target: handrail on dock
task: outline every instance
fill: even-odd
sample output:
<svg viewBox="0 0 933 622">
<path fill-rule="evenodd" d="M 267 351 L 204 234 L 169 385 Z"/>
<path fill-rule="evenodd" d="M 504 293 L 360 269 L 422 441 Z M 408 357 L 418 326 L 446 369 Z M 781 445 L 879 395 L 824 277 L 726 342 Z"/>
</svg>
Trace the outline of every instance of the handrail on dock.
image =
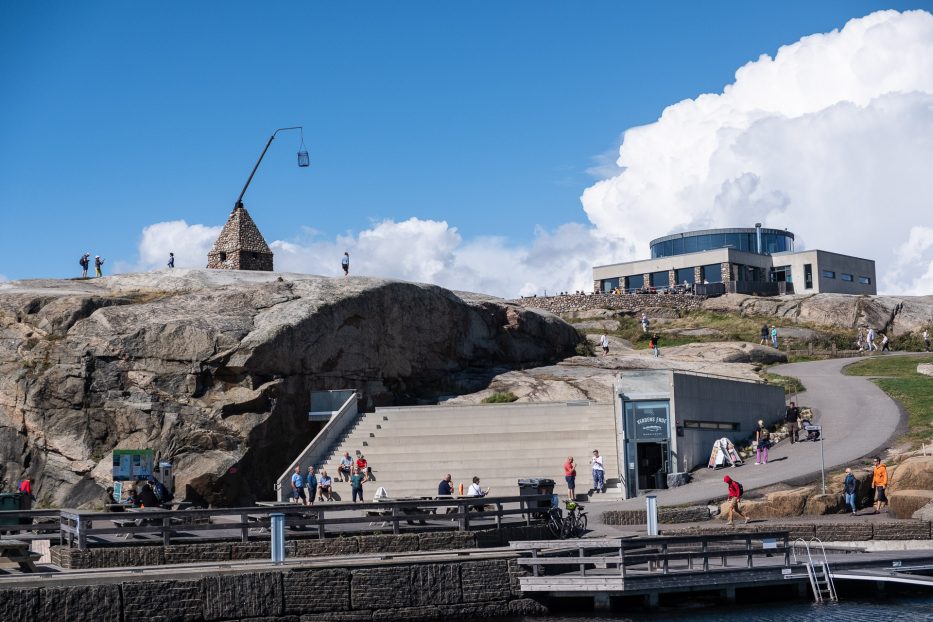
<svg viewBox="0 0 933 622">
<path fill-rule="evenodd" d="M 522 516 L 524 525 L 529 525 L 544 504 L 550 505 L 551 495 L 521 495 L 496 497 L 461 497 L 446 499 L 433 498 L 355 503 L 331 503 L 306 506 L 288 503 L 218 509 L 197 509 L 175 510 L 149 509 L 133 512 L 101 512 L 74 510 L 57 510 L 60 520 L 56 526 L 63 544 L 85 550 L 94 542 L 102 542 L 102 536 L 158 534 L 163 544 L 168 545 L 182 533 L 238 530 L 242 541 L 248 542 L 251 531 L 268 529 L 271 522 L 270 515 L 276 513 L 285 514 L 285 526 L 296 529 L 313 529 L 321 539 L 334 534 L 334 526 L 379 523 L 390 525 L 394 534 L 401 533 L 403 524 L 425 524 L 429 520 L 453 521 L 458 531 L 469 531 L 472 520 L 493 518 L 496 529 L 503 527 L 503 517 Z M 225 517 L 223 522 L 213 520 Z"/>
<path fill-rule="evenodd" d="M 518 541 L 510 543 L 511 548 L 531 554 L 516 561 L 520 564 L 531 567 L 533 576 L 538 577 L 550 567 L 556 570 L 573 567 L 580 576 L 587 576 L 587 569 L 606 570 L 617 567 L 622 578 L 634 573 L 638 574 L 659 572 L 664 575 L 681 572 L 707 572 L 728 567 L 730 558 L 744 558 L 746 568 L 753 568 L 755 558 L 783 556 L 783 566 L 789 567 L 791 550 L 788 531 L 665 537 L 646 537 L 565 541 Z"/>
</svg>

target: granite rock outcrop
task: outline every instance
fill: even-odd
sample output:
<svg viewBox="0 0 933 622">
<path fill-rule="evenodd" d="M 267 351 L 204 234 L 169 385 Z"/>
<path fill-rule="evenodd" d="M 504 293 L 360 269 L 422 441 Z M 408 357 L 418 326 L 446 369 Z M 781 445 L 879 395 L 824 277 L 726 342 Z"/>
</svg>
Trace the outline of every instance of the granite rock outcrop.
<svg viewBox="0 0 933 622">
<path fill-rule="evenodd" d="M 71 507 L 97 504 L 110 477 L 110 451 L 115 448 L 152 448 L 175 466 L 178 489 L 205 503 L 234 504 L 272 496 L 272 481 L 318 430 L 307 417 L 311 390 L 356 388 L 363 396 L 363 406 L 408 402 L 450 391 L 450 377 L 463 370 L 543 365 L 571 356 L 582 337 L 556 316 L 485 296 L 449 291 L 435 286 L 367 278 L 334 279 L 294 274 L 176 269 L 87 280 L 39 280 L 0 283 L 0 479 L 8 490 L 19 477 L 31 477 L 40 503 Z"/>
</svg>

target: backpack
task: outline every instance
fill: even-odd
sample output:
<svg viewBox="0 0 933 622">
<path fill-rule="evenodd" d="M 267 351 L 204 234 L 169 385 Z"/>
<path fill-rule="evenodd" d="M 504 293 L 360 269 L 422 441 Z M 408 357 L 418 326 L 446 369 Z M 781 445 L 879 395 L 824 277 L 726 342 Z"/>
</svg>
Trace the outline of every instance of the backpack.
<svg viewBox="0 0 933 622">
<path fill-rule="evenodd" d="M 739 497 L 742 497 L 744 494 L 744 489 L 742 485 L 742 484 L 737 481 L 733 480 L 737 487 L 739 492 Z"/>
</svg>

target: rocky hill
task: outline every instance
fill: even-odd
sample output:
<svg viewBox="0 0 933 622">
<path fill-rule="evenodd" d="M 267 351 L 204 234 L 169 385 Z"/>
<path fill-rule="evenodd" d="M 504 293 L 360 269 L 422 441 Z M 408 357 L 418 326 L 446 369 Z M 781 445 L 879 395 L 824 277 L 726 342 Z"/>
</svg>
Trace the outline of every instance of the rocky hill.
<svg viewBox="0 0 933 622">
<path fill-rule="evenodd" d="M 170 271 L 82 280 L 40 280 L 0 284 L 0 478 L 6 491 L 22 476 L 32 477 L 37 497 L 45 504 L 67 506 L 98 503 L 110 475 L 109 452 L 115 448 L 152 448 L 174 463 L 180 491 L 214 504 L 242 503 L 272 496 L 272 482 L 317 430 L 307 419 L 310 390 L 353 388 L 364 393 L 364 406 L 408 401 L 447 390 L 452 376 L 474 370 L 543 365 L 572 355 L 581 338 L 572 327 L 550 314 L 487 297 L 418 284 L 363 278 L 335 279 L 293 274 L 175 269 Z"/>
</svg>

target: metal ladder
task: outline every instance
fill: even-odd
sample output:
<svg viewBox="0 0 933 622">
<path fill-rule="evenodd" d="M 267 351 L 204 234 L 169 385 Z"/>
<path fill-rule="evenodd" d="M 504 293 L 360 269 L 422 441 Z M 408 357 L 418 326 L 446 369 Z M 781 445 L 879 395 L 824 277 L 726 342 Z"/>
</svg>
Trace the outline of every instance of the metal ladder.
<svg viewBox="0 0 933 622">
<path fill-rule="evenodd" d="M 818 538 L 813 537 L 806 540 L 799 538 L 794 542 L 793 550 L 795 563 L 801 563 L 797 558 L 797 550 L 796 546 L 798 542 L 803 544 L 808 555 L 805 563 L 813 595 L 816 603 L 822 603 L 826 601 L 838 602 L 838 597 L 835 588 L 830 567 L 822 541 Z M 819 545 L 822 560 L 818 559 L 814 561 L 810 545 L 811 541 Z"/>
</svg>

